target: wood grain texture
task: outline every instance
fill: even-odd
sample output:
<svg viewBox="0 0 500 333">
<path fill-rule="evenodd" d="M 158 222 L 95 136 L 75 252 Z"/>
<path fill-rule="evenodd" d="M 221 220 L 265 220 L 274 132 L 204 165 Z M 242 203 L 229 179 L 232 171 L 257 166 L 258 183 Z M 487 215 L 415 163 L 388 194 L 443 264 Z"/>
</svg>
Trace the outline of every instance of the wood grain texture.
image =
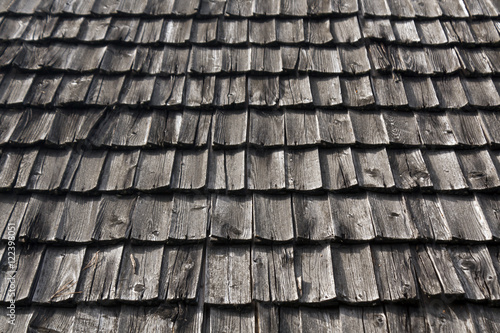
<svg viewBox="0 0 500 333">
<path fill-rule="evenodd" d="M 283 111 L 265 111 L 254 109 L 250 109 L 249 114 L 249 135 L 248 140 L 251 144 L 263 146 L 280 146 L 285 144 L 285 119 Z"/>
<path fill-rule="evenodd" d="M 269 246 L 255 245 L 252 249 L 252 269 L 253 291 L 252 295 L 253 299 L 261 301 L 286 302 L 297 301 L 299 297 L 294 266 L 294 253 L 292 245 L 277 245 Z"/>
<path fill-rule="evenodd" d="M 208 180 L 207 185 L 208 189 L 235 191 L 242 190 L 245 188 L 245 168 L 246 170 L 245 162 L 246 160 L 245 151 L 242 147 L 238 149 L 230 150 L 215 150 L 210 154 L 209 163 Z"/>
<path fill-rule="evenodd" d="M 356 241 L 357 240 L 369 240 L 375 238 L 375 233 L 372 214 L 366 193 L 361 193 L 359 194 L 351 194 L 347 195 L 335 194 L 329 194 L 329 200 L 330 202 L 332 215 L 335 227 L 338 231 L 338 236 L 343 239 Z"/>
<path fill-rule="evenodd" d="M 389 142 L 393 144 L 400 144 L 406 146 L 417 145 L 421 145 L 421 137 L 418 128 L 417 122 L 414 114 L 406 112 L 388 111 L 382 113 L 389 138 Z"/>
<path fill-rule="evenodd" d="M 197 240 L 204 239 L 207 233 L 208 213 L 208 209 L 209 205 L 207 201 L 207 197 L 203 195 L 196 195 L 175 193 L 173 197 L 173 201 L 169 239 L 174 240 Z"/>
<path fill-rule="evenodd" d="M 450 150 L 436 150 L 434 151 L 426 150 L 423 155 L 429 171 L 431 179 L 434 185 L 434 189 L 444 191 L 457 191 L 465 189 L 468 187 L 465 178 L 462 173 L 457 157 L 454 151 Z"/>
<path fill-rule="evenodd" d="M 253 207 L 254 237 L 256 237 L 264 240 L 277 241 L 287 241 L 294 238 L 291 195 L 280 195 L 258 194 L 257 193 L 253 195 Z"/>
<path fill-rule="evenodd" d="M 359 184 L 361 187 L 372 188 L 393 188 L 395 185 L 394 180 L 388 158 L 387 153 L 385 148 L 377 148 L 375 149 L 359 149 L 353 150 L 353 159 Z"/>
<path fill-rule="evenodd" d="M 131 226 L 130 239 L 145 242 L 158 242 L 167 241 L 171 225 L 172 205 L 172 195 L 140 195 L 137 199 L 136 203 L 131 213 Z"/>
<path fill-rule="evenodd" d="M 473 146 L 481 146 L 487 144 L 487 139 L 484 137 L 489 134 L 484 134 L 481 127 L 481 122 L 480 118 L 478 114 L 474 112 L 447 111 L 447 116 L 450 123 L 453 129 L 455 137 L 459 144 Z M 488 132 L 486 129 L 484 132 Z"/>
<path fill-rule="evenodd" d="M 208 248 L 206 277 L 206 302 L 212 304 L 247 304 L 251 302 L 251 291 L 250 246 L 241 246 L 237 247 L 233 246 L 212 246 Z"/>
<path fill-rule="evenodd" d="M 32 301 L 40 303 L 56 303 L 74 300 L 77 294 L 77 284 L 85 253 L 85 247 L 51 247 L 47 248 L 37 281 L 36 288 L 33 295 Z"/>
<path fill-rule="evenodd" d="M 252 196 L 238 196 L 218 195 L 212 195 L 212 207 L 210 230 L 210 236 L 222 240 L 250 240 L 252 236 L 252 220 L 253 216 L 252 201 Z"/>
<path fill-rule="evenodd" d="M 92 240 L 92 236 L 95 226 L 100 199 L 99 197 L 88 197 L 71 194 L 68 194 L 65 199 L 64 206 L 56 235 L 56 239 L 61 242 L 78 243 L 90 243 Z"/>
<path fill-rule="evenodd" d="M 100 200 L 96 219 L 95 228 L 92 237 L 93 240 L 104 241 L 110 241 L 123 240 L 128 238 L 130 234 L 130 214 L 135 205 L 137 198 L 134 196 L 127 196 L 103 195 Z"/>
<path fill-rule="evenodd" d="M 392 170 L 395 182 L 397 188 L 405 190 L 416 188 L 420 188 L 424 189 L 428 188 L 432 188 L 433 184 L 431 180 L 430 175 L 420 150 L 418 149 L 406 149 L 404 150 L 388 150 L 388 155 Z"/>
<path fill-rule="evenodd" d="M 280 149 L 265 150 L 255 149 L 248 149 L 247 154 L 247 167 L 248 187 L 249 189 L 260 190 L 274 189 L 276 190 L 285 188 L 286 181 L 285 180 L 286 175 L 285 170 L 284 151 Z"/>
<path fill-rule="evenodd" d="M 285 155 L 286 180 L 287 188 L 302 191 L 314 190 L 322 187 L 322 183 L 321 174 L 319 154 L 317 148 L 308 148 L 301 150 L 288 150 Z"/>
<path fill-rule="evenodd" d="M 317 108 L 316 113 L 318 121 L 320 138 L 322 142 L 329 144 L 337 143 L 338 144 L 353 144 L 355 141 L 354 133 L 349 113 L 345 111 L 334 111 L 318 109 Z"/>
<path fill-rule="evenodd" d="M 163 150 L 157 150 L 153 151 L 147 150 L 142 150 L 140 156 L 137 166 L 136 173 L 134 179 L 134 188 L 141 190 L 155 190 L 168 187 L 170 182 L 175 153 L 175 149 L 167 149 Z"/>
<path fill-rule="evenodd" d="M 295 225 L 296 237 L 300 240 L 306 240 L 317 241 L 333 239 L 338 233 L 332 219 L 332 215 L 329 201 L 326 195 L 317 196 L 297 194 L 294 194 L 292 198 L 294 223 Z"/>
<path fill-rule="evenodd" d="M 323 187 L 330 190 L 336 190 L 355 187 L 358 183 L 352 157 L 351 148 L 339 148 L 337 149 L 320 149 L 319 154 Z"/>
<path fill-rule="evenodd" d="M 389 143 L 389 138 L 382 116 L 379 112 L 349 110 L 349 115 L 351 119 L 354 134 L 357 143 L 368 145 L 381 145 Z"/>
<path fill-rule="evenodd" d="M 332 253 L 336 291 L 338 299 L 348 303 L 358 303 L 371 302 L 379 299 L 379 295 L 375 276 L 370 247 L 367 245 L 351 245 L 349 246 L 332 246 Z"/>
<path fill-rule="evenodd" d="M 312 246 L 296 247 L 295 268 L 297 283 L 301 302 L 308 303 L 317 303 L 331 300 L 335 298 L 335 284 L 333 276 L 333 271 L 330 245 L 321 245 L 319 246 Z"/>
<path fill-rule="evenodd" d="M 461 166 L 464 175 L 470 188 L 473 190 L 483 190 L 497 188 L 500 184 L 500 180 L 497 171 L 489 154 L 485 148 L 480 150 L 472 151 L 467 150 L 461 151 L 457 151 L 457 156 Z"/>
</svg>

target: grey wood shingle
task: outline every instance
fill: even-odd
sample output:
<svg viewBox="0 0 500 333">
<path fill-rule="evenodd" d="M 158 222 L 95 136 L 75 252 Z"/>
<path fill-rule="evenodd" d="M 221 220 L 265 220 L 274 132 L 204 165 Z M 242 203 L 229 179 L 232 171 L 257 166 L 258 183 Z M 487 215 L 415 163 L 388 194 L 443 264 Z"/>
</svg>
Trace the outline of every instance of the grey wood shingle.
<svg viewBox="0 0 500 333">
<path fill-rule="evenodd" d="M 227 195 L 217 194 L 212 196 L 212 208 L 210 230 L 210 236 L 222 240 L 250 240 L 252 236 L 252 226 L 253 212 L 252 205 L 253 205 L 251 196 L 229 196 Z"/>
<path fill-rule="evenodd" d="M 176 151 L 172 172 L 171 187 L 181 189 L 199 189 L 205 187 L 207 179 L 208 151 L 207 149 L 189 150 L 179 150 Z"/>
<path fill-rule="evenodd" d="M 394 180 L 388 158 L 387 153 L 385 148 L 378 148 L 374 149 L 359 149 L 353 150 L 353 158 L 360 187 L 371 188 L 393 188 L 395 185 Z"/>
<path fill-rule="evenodd" d="M 277 41 L 281 43 L 299 43 L 305 41 L 303 22 L 303 18 L 297 19 L 290 19 L 276 20 L 276 27 Z M 289 4 L 284 4 L 282 0 L 282 6 L 288 5 L 293 1 L 289 1 Z M 298 1 L 294 1 L 297 5 L 301 3 Z"/>
<path fill-rule="evenodd" d="M 288 150 L 285 155 L 286 180 L 286 185 L 287 189 L 303 191 L 314 190 L 321 188 L 322 184 L 320 164 L 318 149 L 316 147 L 312 148 L 308 148 L 303 150 Z"/>
<path fill-rule="evenodd" d="M 126 245 L 124 248 L 116 287 L 117 299 L 124 301 L 138 301 L 142 300 L 147 301 L 158 299 L 159 295 L 161 266 L 164 247 L 163 245 L 142 246 Z"/>
<path fill-rule="evenodd" d="M 82 196 L 70 194 L 66 196 L 55 239 L 61 242 L 76 243 L 90 243 L 92 240 L 92 235 L 95 227 L 100 199 L 99 197 L 88 196 Z"/>
<path fill-rule="evenodd" d="M 381 145 L 389 143 L 389 138 L 382 116 L 379 112 L 348 110 L 351 121 L 356 142 L 365 145 Z"/>
<path fill-rule="evenodd" d="M 169 234 L 169 239 L 181 241 L 182 240 L 200 240 L 205 238 L 207 234 L 208 215 L 209 203 L 207 197 L 203 195 L 196 195 L 175 193 L 173 197 L 171 224 Z"/>
<path fill-rule="evenodd" d="M 362 245 L 341 246 L 332 246 L 332 254 L 336 292 L 338 299 L 348 303 L 365 303 L 375 301 L 379 299 L 379 294 L 376 282 L 370 247 L 366 244 Z"/>
<path fill-rule="evenodd" d="M 466 180 L 463 175 L 457 158 L 455 152 L 452 150 L 441 150 L 431 151 L 427 150 L 423 155 L 427 165 L 435 190 L 442 191 L 459 191 L 467 188 Z"/>
<path fill-rule="evenodd" d="M 317 109 L 316 112 L 318 121 L 320 136 L 320 140 L 325 143 L 334 144 L 353 144 L 355 141 L 354 133 L 349 113 L 345 111 L 336 111 Z"/>
<path fill-rule="evenodd" d="M 323 188 L 331 190 L 337 190 L 355 187 L 358 183 L 355 169 L 350 148 L 336 148 L 332 149 L 321 149 L 319 152 L 320 163 L 321 169 Z"/>
<path fill-rule="evenodd" d="M 276 42 L 276 25 L 274 19 L 266 19 L 264 20 L 250 20 L 248 28 L 248 42 L 256 44 L 268 44 Z"/>
<path fill-rule="evenodd" d="M 155 81 L 150 103 L 153 106 L 162 106 L 166 105 L 170 106 L 182 104 L 185 79 L 184 75 L 179 76 L 157 77 Z"/>
<path fill-rule="evenodd" d="M 68 149 L 60 150 L 44 149 L 39 152 L 31 172 L 27 186 L 28 190 L 45 190 L 52 191 L 56 190 L 60 187 L 63 180 L 64 172 L 72 153 L 72 151 Z"/>
<path fill-rule="evenodd" d="M 210 105 L 213 103 L 215 90 L 215 85 L 216 79 L 215 75 L 208 75 L 210 76 L 196 77 L 188 77 L 185 87 L 184 100 L 184 105 L 191 107 L 198 107 Z"/>
<path fill-rule="evenodd" d="M 248 23 L 246 19 L 238 19 L 224 18 L 218 22 L 217 42 L 218 41 L 225 44 L 237 44 L 246 43 L 248 36 Z"/>
<path fill-rule="evenodd" d="M 206 293 L 206 302 L 210 304 L 249 304 L 251 301 L 251 293 L 250 246 L 236 246 L 214 245 L 207 248 Z"/>
<path fill-rule="evenodd" d="M 300 292 L 300 301 L 304 303 L 318 303 L 332 300 L 336 297 L 335 288 L 335 283 L 333 273 L 331 250 L 329 245 L 325 244 L 324 245 L 312 246 L 296 247 L 295 266 L 295 272 L 297 279 Z"/>
<path fill-rule="evenodd" d="M 65 75 L 62 80 L 56 93 L 54 99 L 54 105 L 59 106 L 75 103 L 84 103 L 87 92 L 93 79 L 92 75 L 79 76 L 73 75 Z"/>
<path fill-rule="evenodd" d="M 214 145 L 229 146 L 235 146 L 244 144 L 247 140 L 248 116 L 248 112 L 245 110 L 223 110 L 219 109 L 214 113 L 213 120 L 214 131 L 213 140 Z"/>
<path fill-rule="evenodd" d="M 254 237 L 271 241 L 285 241 L 292 240 L 294 237 L 291 196 L 289 195 L 283 195 L 261 194 L 255 193 L 253 196 L 253 218 L 254 228 L 253 226 Z"/>
<path fill-rule="evenodd" d="M 417 288 L 411 265 L 413 260 L 409 245 L 401 245 L 376 245 L 372 246 L 372 252 L 374 259 L 374 266 L 379 268 L 375 270 L 381 301 L 413 300 L 417 298 Z"/>
<path fill-rule="evenodd" d="M 355 74 L 360 74 L 368 72 L 370 69 L 370 65 L 367 50 L 365 46 L 358 46 L 342 45 L 338 47 L 339 53 L 343 71 L 344 73 Z"/>
<path fill-rule="evenodd" d="M 408 146 L 419 145 L 421 144 L 421 140 L 416 119 L 414 114 L 408 112 L 386 111 L 382 113 L 390 143 L 393 144 Z"/>
<path fill-rule="evenodd" d="M 273 189 L 277 190 L 285 188 L 285 172 L 284 151 L 281 149 L 264 150 L 258 149 L 249 149 L 247 153 L 247 166 L 248 188 L 255 190 L 264 190 Z"/>
<path fill-rule="evenodd" d="M 139 195 L 131 214 L 131 228 L 130 237 L 131 239 L 145 242 L 159 242 L 166 241 L 168 238 L 171 223 L 172 207 L 172 195 Z"/>
<path fill-rule="evenodd" d="M 415 266 L 416 277 L 424 294 L 429 295 L 436 295 L 443 294 L 448 296 L 459 297 L 464 294 L 464 290 L 460 282 L 449 253 L 444 245 L 430 245 L 417 245 L 413 250 L 413 255 L 415 259 Z"/>
<path fill-rule="evenodd" d="M 370 105 L 375 103 L 375 100 L 372 89 L 369 76 L 361 76 L 357 77 L 346 77 L 340 79 L 340 83 L 342 94 L 343 101 L 344 105 L 353 107 L 357 107 Z"/>
<path fill-rule="evenodd" d="M 493 237 L 479 205 L 476 201 L 474 197 L 469 195 L 465 196 L 455 196 L 440 194 L 439 199 L 450 228 L 453 238 L 458 239 L 462 239 L 474 241 L 482 241 L 489 240 Z"/>
<path fill-rule="evenodd" d="M 312 195 L 294 194 L 292 198 L 294 222 L 295 225 L 296 237 L 301 240 L 306 240 L 319 241 L 333 239 L 338 232 L 333 224 L 332 215 L 328 198 L 326 195 L 316 196 Z"/>
<path fill-rule="evenodd" d="M 123 252 L 123 244 L 112 245 L 96 247 L 88 247 L 85 256 L 79 279 L 78 289 L 81 293 L 76 294 L 76 301 L 96 302 L 101 301 L 103 302 L 116 300 L 117 294 L 117 282 L 119 275 L 119 270 Z M 128 257 L 124 259 L 130 260 Z"/>
<path fill-rule="evenodd" d="M 430 175 L 420 150 L 418 149 L 407 149 L 403 150 L 388 150 L 388 155 L 397 189 L 408 190 L 416 188 L 427 189 L 432 188 L 433 184 L 431 180 Z"/>
<path fill-rule="evenodd" d="M 208 139 L 208 135 L 210 131 L 211 122 L 212 114 L 207 112 L 186 109 L 183 113 L 179 131 L 178 143 L 185 145 L 192 146 L 202 147 L 206 145 Z"/>
<path fill-rule="evenodd" d="M 111 151 L 107 154 L 106 161 L 102 170 L 99 185 L 99 191 L 115 191 L 126 190 L 132 188 L 140 152 L 138 149 L 127 151 Z M 115 172 L 111 170 L 118 170 Z"/>
<path fill-rule="evenodd" d="M 45 304 L 62 302 L 74 300 L 77 294 L 77 285 L 85 254 L 86 247 L 79 246 L 77 247 L 47 247 L 37 281 L 32 300 L 36 302 Z"/>
<path fill-rule="evenodd" d="M 416 116 L 420 135 L 423 143 L 432 146 L 452 146 L 457 145 L 457 141 L 451 125 L 445 113 L 418 112 Z"/>
<path fill-rule="evenodd" d="M 240 309 L 236 308 L 221 308 L 214 307 L 210 308 L 209 321 L 207 324 L 207 331 L 211 333 L 220 332 L 227 332 L 229 331 L 237 333 L 251 332 L 255 330 L 255 318 L 253 309 L 249 308 L 244 308 Z"/>
<path fill-rule="evenodd" d="M 131 223 L 130 219 L 132 211 L 137 199 L 135 196 L 127 196 L 103 195 L 98 206 L 95 227 L 92 237 L 93 240 L 104 241 L 123 240 L 128 238 L 130 234 Z"/>
<path fill-rule="evenodd" d="M 374 238 L 375 234 L 371 209 L 365 192 L 358 194 L 349 194 L 345 195 L 337 194 L 330 194 L 329 198 L 333 220 L 338 231 L 338 235 L 341 239 L 357 241 L 362 240 L 369 240 Z"/>
<path fill-rule="evenodd" d="M 284 302 L 296 301 L 299 299 L 296 280 L 296 274 L 294 266 L 294 253 L 292 245 L 274 245 L 270 246 L 264 245 L 254 245 L 252 249 L 252 270 L 253 290 L 252 295 L 253 299 L 261 301 Z"/>
<path fill-rule="evenodd" d="M 498 217 L 496 212 L 499 207 L 499 199 L 497 195 L 485 194 L 476 194 L 476 199 L 479 204 L 488 224 L 492 234 L 495 239 L 499 238 L 500 232 L 500 225 L 498 222 Z"/>
<path fill-rule="evenodd" d="M 245 187 L 245 178 L 246 167 L 245 163 L 246 159 L 244 148 L 236 148 L 238 149 L 222 150 L 214 150 L 209 159 L 207 187 L 212 190 L 219 190 L 234 191 L 243 190 Z"/>
<path fill-rule="evenodd" d="M 475 190 L 481 190 L 492 189 L 500 186 L 500 180 L 494 164 L 487 150 L 481 149 L 482 150 L 471 151 L 469 150 L 457 151 L 457 156 L 470 189 Z"/>
<path fill-rule="evenodd" d="M 310 76 L 310 83 L 311 91 L 313 99 L 313 104 L 316 106 L 331 106 L 341 104 L 342 100 L 340 84 L 339 78 L 337 76 L 323 77 L 318 77 Z"/>
<path fill-rule="evenodd" d="M 219 106 L 240 106 L 244 104 L 246 100 L 246 78 L 243 74 L 238 76 L 226 77 L 219 77 L 216 79 L 214 97 L 214 105 Z"/>
<path fill-rule="evenodd" d="M 410 217 L 404 197 L 399 195 L 370 192 L 368 197 L 372 210 L 372 214 L 375 233 L 377 238 L 392 240 L 403 239 L 415 239 L 417 235 L 417 230 L 413 222 Z"/>
<path fill-rule="evenodd" d="M 203 245 L 197 244 L 196 245 L 172 246 L 165 246 L 165 250 L 163 255 L 163 259 L 160 282 L 160 298 L 170 300 L 193 300 L 197 297 L 200 279 L 202 279 L 201 273 L 201 269 L 203 262 Z"/>
</svg>

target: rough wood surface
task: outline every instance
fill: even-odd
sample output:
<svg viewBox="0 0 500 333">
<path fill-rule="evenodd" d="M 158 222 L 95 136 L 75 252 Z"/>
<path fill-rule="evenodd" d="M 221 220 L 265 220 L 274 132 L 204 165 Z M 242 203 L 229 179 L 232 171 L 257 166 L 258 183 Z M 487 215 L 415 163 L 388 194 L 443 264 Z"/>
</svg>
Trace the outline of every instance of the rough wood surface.
<svg viewBox="0 0 500 333">
<path fill-rule="evenodd" d="M 251 291 L 250 250 L 249 246 L 230 247 L 224 246 L 212 246 L 208 248 L 206 278 L 206 302 L 212 304 L 247 304 L 251 302 Z"/>
<path fill-rule="evenodd" d="M 117 196 L 110 194 L 112 195 L 103 195 L 100 200 L 97 214 L 95 228 L 91 239 L 103 241 L 122 240 L 129 238 L 130 233 L 130 214 L 134 206 L 137 199 L 135 196 Z"/>
<path fill-rule="evenodd" d="M 296 235 L 297 239 L 317 241 L 332 239 L 338 234 L 332 219 L 332 215 L 328 198 L 326 195 L 317 196 L 297 194 L 294 194 L 292 199 L 293 207 L 293 213 Z"/>
<path fill-rule="evenodd" d="M 393 188 L 395 185 L 394 180 L 388 158 L 387 153 L 385 148 L 377 148 L 375 149 L 359 149 L 353 150 L 353 156 L 354 164 L 358 178 L 359 184 L 361 187 L 372 188 Z"/>
<path fill-rule="evenodd" d="M 455 152 L 451 150 L 436 150 L 434 151 L 426 150 L 423 155 L 429 171 L 431 179 L 434 185 L 434 189 L 442 191 L 455 191 L 462 190 L 467 188 L 466 180 L 463 175 Z"/>
<path fill-rule="evenodd" d="M 212 208 L 210 230 L 210 236 L 222 240 L 250 240 L 252 236 L 252 218 L 253 214 L 252 205 L 252 196 L 241 196 L 213 195 L 212 198 Z"/>
<path fill-rule="evenodd" d="M 371 112 L 363 111 L 349 110 L 349 115 L 351 119 L 354 135 L 357 143 L 369 145 L 383 145 L 389 143 L 389 138 L 382 116 L 379 112 Z"/>
<path fill-rule="evenodd" d="M 204 239 L 207 233 L 208 213 L 208 204 L 206 196 L 202 195 L 181 194 L 175 193 L 173 199 L 172 213 L 171 220 L 171 225 L 169 233 L 169 239 L 176 240 L 197 240 Z"/>
<path fill-rule="evenodd" d="M 436 195 L 423 194 L 417 193 L 405 194 L 405 199 L 408 205 L 410 216 L 416 227 L 421 238 L 435 240 L 452 240 L 452 234 L 445 217 L 442 208 Z"/>
<path fill-rule="evenodd" d="M 424 189 L 428 188 L 432 188 L 433 184 L 430 178 L 430 174 L 428 170 L 420 150 L 418 149 L 407 149 L 403 150 L 388 150 L 389 161 L 392 169 L 396 187 L 403 190 L 409 190 L 415 188 L 420 188 Z"/>
<path fill-rule="evenodd" d="M 338 230 L 338 236 L 343 239 L 350 240 L 369 240 L 374 238 L 375 234 L 371 209 L 366 194 L 352 194 L 348 195 L 334 194 L 330 194 L 329 197 L 332 215 L 335 226 Z"/>
<path fill-rule="evenodd" d="M 335 284 L 333 276 L 333 271 L 330 245 L 321 245 L 319 246 L 312 246 L 296 247 L 295 269 L 300 301 L 306 303 L 316 303 L 331 300 L 335 298 Z"/>
<path fill-rule="evenodd" d="M 375 276 L 370 247 L 367 245 L 352 245 L 350 246 L 332 246 L 332 253 L 336 292 L 338 299 L 348 303 L 357 303 L 372 302 L 379 299 L 379 295 Z"/>
<path fill-rule="evenodd" d="M 292 245 L 283 245 L 263 246 L 255 245 L 252 250 L 252 271 L 253 289 L 252 298 L 260 301 L 285 302 L 297 301 L 299 297 L 294 265 L 294 253 Z"/>
<path fill-rule="evenodd" d="M 285 188 L 285 170 L 284 151 L 280 149 L 267 150 L 253 149 L 249 149 L 247 153 L 247 165 L 248 189 L 261 190 L 274 189 L 276 190 Z"/>
<path fill-rule="evenodd" d="M 303 191 L 313 190 L 321 188 L 322 184 L 320 164 L 319 154 L 317 148 L 309 148 L 302 150 L 288 150 L 285 155 L 286 183 L 288 189 Z"/>
<path fill-rule="evenodd" d="M 137 200 L 131 215 L 131 227 L 130 238 L 133 240 L 152 242 L 159 242 L 166 241 L 168 238 L 171 224 L 172 206 L 172 195 L 140 195 Z"/>
<path fill-rule="evenodd" d="M 339 148 L 335 149 L 320 149 L 320 161 L 323 187 L 330 190 L 336 190 L 355 187 L 358 183 L 355 169 L 350 148 Z"/>
<path fill-rule="evenodd" d="M 294 236 L 292 210 L 291 195 L 279 195 L 259 194 L 255 193 L 253 197 L 253 209 L 254 237 L 256 237 L 264 240 L 277 241 L 285 241 L 292 240 Z"/>
<path fill-rule="evenodd" d="M 263 111 L 254 109 L 250 109 L 249 114 L 249 143 L 261 146 L 267 146 L 284 145 L 285 133 L 285 119 L 283 111 Z"/>
<path fill-rule="evenodd" d="M 316 112 L 318 121 L 320 137 L 321 141 L 330 144 L 353 144 L 355 141 L 354 133 L 349 113 L 344 111 L 334 111 L 317 109 Z"/>
</svg>

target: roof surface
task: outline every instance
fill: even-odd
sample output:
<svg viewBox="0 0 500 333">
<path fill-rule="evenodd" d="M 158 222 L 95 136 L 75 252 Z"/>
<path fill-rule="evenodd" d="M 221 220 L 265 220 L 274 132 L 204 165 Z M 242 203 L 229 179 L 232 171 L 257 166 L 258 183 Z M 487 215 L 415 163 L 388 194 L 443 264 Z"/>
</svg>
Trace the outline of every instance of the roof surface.
<svg viewBox="0 0 500 333">
<path fill-rule="evenodd" d="M 500 332 L 500 149 L 500 2 L 493 0 L 200 0 L 1 0 L 0 9 L 0 267 L 6 275 L 16 268 L 16 279 L 0 280 L 0 332 L 391 332 Z M 16 326 L 5 320 L 12 289 L 16 294 Z M 17 234 L 14 266 L 10 266 L 9 232 Z"/>
</svg>

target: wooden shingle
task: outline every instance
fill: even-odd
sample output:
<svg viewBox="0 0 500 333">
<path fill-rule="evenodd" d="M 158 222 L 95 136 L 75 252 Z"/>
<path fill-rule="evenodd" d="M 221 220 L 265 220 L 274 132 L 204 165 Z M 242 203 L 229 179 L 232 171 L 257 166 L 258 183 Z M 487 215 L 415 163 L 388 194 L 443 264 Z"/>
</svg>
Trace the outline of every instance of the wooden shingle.
<svg viewBox="0 0 500 333">
<path fill-rule="evenodd" d="M 210 304 L 247 304 L 251 302 L 251 295 L 250 246 L 230 246 L 219 245 L 208 247 L 207 259 L 206 288 L 206 302 Z"/>
<path fill-rule="evenodd" d="M 329 198 L 333 220 L 338 232 L 338 236 L 342 239 L 356 241 L 373 239 L 375 234 L 371 209 L 365 192 L 358 194 L 351 194 L 347 195 L 335 194 L 330 194 Z"/>
<path fill-rule="evenodd" d="M 173 199 L 170 231 L 169 234 L 169 239 L 174 240 L 200 240 L 205 238 L 207 233 L 208 213 L 209 204 L 206 196 L 202 195 L 183 194 L 175 193 Z"/>
<path fill-rule="evenodd" d="M 276 241 L 288 241 L 293 239 L 294 237 L 291 196 L 289 195 L 279 195 L 261 194 L 255 193 L 253 196 L 253 207 L 254 237 L 265 240 Z"/>
<path fill-rule="evenodd" d="M 145 242 L 159 242 L 166 241 L 168 238 L 171 223 L 172 207 L 172 195 L 139 195 L 131 213 L 131 226 L 130 239 Z"/>
<path fill-rule="evenodd" d="M 387 153 L 385 148 L 378 148 L 374 149 L 359 149 L 353 150 L 353 158 L 360 187 L 373 188 L 385 188 L 390 189 L 395 186 L 394 180 L 388 158 Z"/>
<path fill-rule="evenodd" d="M 247 165 L 248 189 L 261 190 L 273 189 L 277 190 L 285 188 L 285 170 L 284 151 L 281 149 L 263 150 L 250 148 L 247 152 Z"/>
<path fill-rule="evenodd" d="M 330 190 L 334 190 L 345 189 L 354 187 L 358 184 L 350 147 L 348 148 L 337 148 L 335 149 L 321 149 L 319 152 L 320 162 L 322 177 L 323 188 Z"/>
<path fill-rule="evenodd" d="M 252 236 L 252 196 L 240 196 L 212 195 L 212 207 L 210 236 L 222 240 L 250 240 Z"/>
</svg>

